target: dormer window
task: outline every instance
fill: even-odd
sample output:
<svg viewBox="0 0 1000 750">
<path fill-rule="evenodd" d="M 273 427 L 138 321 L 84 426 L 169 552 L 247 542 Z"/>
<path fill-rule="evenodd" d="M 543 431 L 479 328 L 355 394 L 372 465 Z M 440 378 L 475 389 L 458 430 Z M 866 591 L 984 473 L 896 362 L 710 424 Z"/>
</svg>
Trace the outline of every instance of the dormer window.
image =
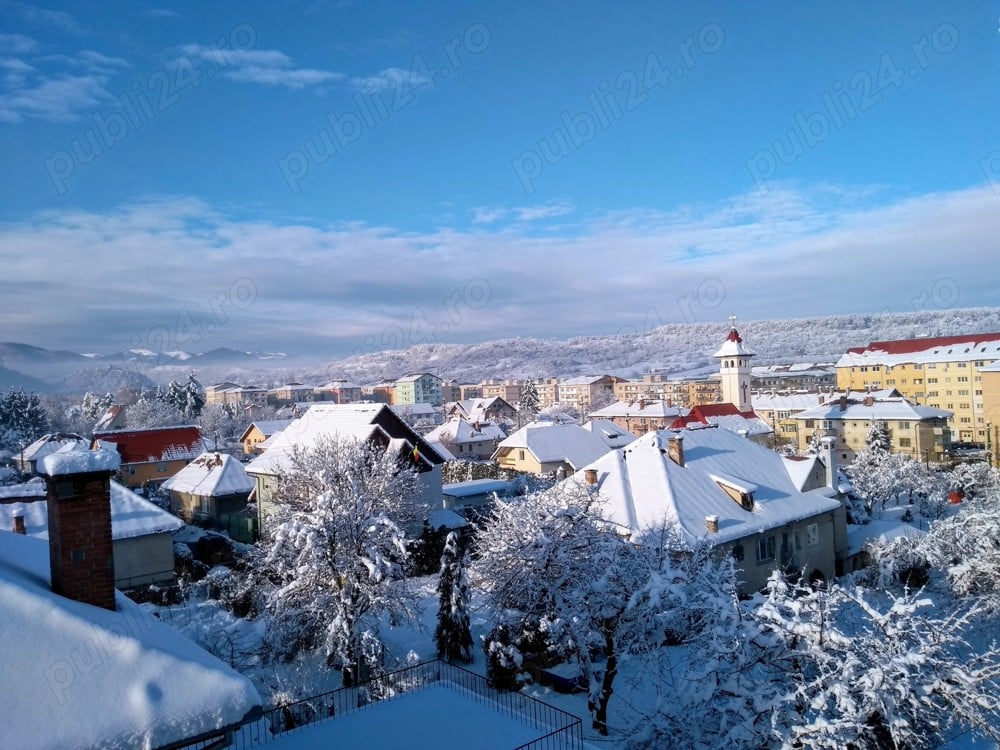
<svg viewBox="0 0 1000 750">
<path fill-rule="evenodd" d="M 723 475 L 709 475 L 724 492 L 744 510 L 751 512 L 754 510 L 754 494 L 758 488 L 755 485 L 741 481 L 737 478 Z"/>
</svg>

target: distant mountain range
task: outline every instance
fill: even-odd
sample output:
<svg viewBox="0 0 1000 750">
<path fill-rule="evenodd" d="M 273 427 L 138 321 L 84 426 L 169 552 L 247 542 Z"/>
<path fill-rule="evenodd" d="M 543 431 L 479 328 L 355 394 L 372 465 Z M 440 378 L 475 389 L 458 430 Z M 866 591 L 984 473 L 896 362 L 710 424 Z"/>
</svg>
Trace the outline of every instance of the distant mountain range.
<svg viewBox="0 0 1000 750">
<path fill-rule="evenodd" d="M 87 390 L 103 392 L 127 385 L 137 387 L 182 377 L 192 370 L 204 385 L 224 380 L 271 387 L 287 381 L 321 384 L 340 377 L 366 384 L 416 371 L 428 371 L 448 379 L 474 383 L 487 378 L 563 377 L 608 373 L 633 378 L 652 371 L 677 376 L 716 372 L 718 364 L 712 356 L 728 332 L 728 323 L 696 323 L 668 324 L 633 333 L 554 340 L 514 338 L 471 344 L 422 344 L 402 350 L 377 351 L 328 362 L 319 352 L 315 357 L 290 359 L 282 354 L 245 352 L 223 348 L 200 353 L 177 352 L 159 353 L 141 349 L 106 355 L 50 350 L 19 343 L 0 343 L 0 388 L 16 385 L 39 392 L 81 393 Z M 755 365 L 801 362 L 835 362 L 847 348 L 866 345 L 871 341 L 981 333 L 1000 333 L 1000 308 L 974 308 L 738 322 L 737 326 L 747 345 L 757 352 Z"/>
</svg>

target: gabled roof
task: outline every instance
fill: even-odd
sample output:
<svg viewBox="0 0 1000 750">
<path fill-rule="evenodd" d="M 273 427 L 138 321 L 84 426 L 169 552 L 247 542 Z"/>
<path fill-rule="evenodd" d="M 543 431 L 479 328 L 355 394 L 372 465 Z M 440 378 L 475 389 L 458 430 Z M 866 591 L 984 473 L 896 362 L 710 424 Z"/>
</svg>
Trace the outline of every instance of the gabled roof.
<svg viewBox="0 0 1000 750">
<path fill-rule="evenodd" d="M 817 465 L 822 466 L 825 476 L 825 466 L 822 460 L 817 456 L 782 456 L 782 460 L 791 480 L 797 490 L 802 491 Z"/>
<path fill-rule="evenodd" d="M 114 748 L 159 747 L 240 722 L 259 711 L 262 700 L 250 681 L 121 594 L 116 594 L 115 612 L 57 595 L 51 591 L 48 544 L 42 540 L 11 533 L 0 533 L 0 683 L 8 687 L 4 692 L 4 721 L 0 723 L 0 747 L 42 750 L 89 747 Z"/>
<path fill-rule="evenodd" d="M 73 433 L 51 433 L 43 436 L 29 445 L 22 451 L 17 452 L 17 457 L 27 461 L 36 461 L 48 454 L 54 452 L 67 445 L 80 445 L 84 449 L 90 448 L 88 441 L 80 435 Z"/>
<path fill-rule="evenodd" d="M 437 427 L 425 435 L 425 439 L 432 441 L 441 441 L 443 437 L 451 440 L 455 445 L 474 443 L 486 441 L 502 440 L 507 436 L 497 423 L 485 422 L 478 423 L 478 430 L 476 423 L 471 423 L 463 417 L 456 417 Z"/>
<path fill-rule="evenodd" d="M 526 425 L 501 442 L 494 456 L 506 449 L 526 449 L 541 463 L 547 463 L 567 461 L 575 470 L 595 460 L 609 450 L 605 442 L 595 434 L 579 425 L 542 421 L 535 421 Z"/>
<path fill-rule="evenodd" d="M 283 420 L 265 420 L 252 422 L 242 434 L 240 438 L 240 442 L 245 441 L 250 432 L 255 428 L 266 438 L 270 437 L 286 428 L 294 420 L 288 419 Z"/>
<path fill-rule="evenodd" d="M 242 463 L 227 454 L 217 453 L 204 453 L 162 484 L 163 489 L 205 497 L 218 497 L 232 495 L 249 494 L 255 485 L 254 479 L 248 475 Z"/>
<path fill-rule="evenodd" d="M 746 430 L 747 435 L 755 435 L 768 434 L 773 432 L 772 428 L 752 410 L 741 413 L 736 405 L 726 402 L 713 404 L 706 404 L 693 407 L 687 415 L 678 418 L 669 426 L 674 429 L 697 426 L 714 426 L 736 433 Z"/>
<path fill-rule="evenodd" d="M 112 533 L 112 540 L 126 539 L 179 530 L 184 526 L 183 521 L 138 495 L 128 488 L 111 479 L 110 486 L 110 498 Z M 36 496 L 43 499 L 27 502 L 0 503 L 0 530 L 12 529 L 13 517 L 17 514 L 23 515 L 27 535 L 48 539 L 48 521 L 45 483 L 20 485 L 21 491 L 17 496 L 24 497 Z M 17 491 L 17 487 L 4 487 L 13 496 Z"/>
<path fill-rule="evenodd" d="M 321 436 L 351 439 L 366 442 L 379 433 L 387 443 L 393 440 L 401 440 L 411 447 L 417 447 L 420 458 L 426 465 L 433 466 L 442 463 L 444 459 L 422 438 L 385 404 L 372 403 L 338 404 L 321 402 L 310 405 L 303 415 L 273 437 L 273 441 L 263 453 L 246 466 L 247 474 L 279 475 L 290 466 L 290 457 L 296 445 L 306 450 Z"/>
<path fill-rule="evenodd" d="M 778 394 L 766 392 L 755 392 L 752 397 L 753 405 L 755 410 L 770 411 L 800 411 L 811 408 L 823 403 L 830 397 L 830 393 L 800 393 Z"/>
<path fill-rule="evenodd" d="M 422 372 L 420 373 L 411 373 L 399 378 L 394 382 L 398 383 L 409 382 L 414 382 L 423 378 L 432 378 L 439 381 L 443 380 L 439 377 L 430 373 Z"/>
<path fill-rule="evenodd" d="M 94 443 L 114 444 L 120 456 L 123 464 L 130 464 L 193 459 L 206 450 L 198 426 L 175 426 L 171 427 L 94 432 Z"/>
<path fill-rule="evenodd" d="M 607 378 L 613 378 L 613 376 L 605 375 L 590 375 L 588 376 L 580 376 L 563 379 L 560 380 L 559 384 L 560 388 L 567 386 L 580 386 L 591 385 Z"/>
<path fill-rule="evenodd" d="M 732 541 L 838 509 L 841 503 L 824 495 L 823 489 L 803 494 L 795 487 L 778 454 L 726 430 L 703 429 L 697 430 L 649 432 L 626 447 L 606 454 L 566 480 L 586 488 L 586 469 L 596 469 L 598 495 L 604 502 L 600 512 L 606 519 L 639 534 L 667 522 L 676 523 L 689 544 L 705 537 L 716 543 Z M 746 510 L 722 489 L 720 481 L 724 484 L 753 489 L 753 510 Z M 683 438 L 684 466 L 677 465 L 667 454 L 669 437 L 680 434 Z M 706 528 L 707 515 L 719 516 L 719 532 L 710 534 Z"/>
</svg>

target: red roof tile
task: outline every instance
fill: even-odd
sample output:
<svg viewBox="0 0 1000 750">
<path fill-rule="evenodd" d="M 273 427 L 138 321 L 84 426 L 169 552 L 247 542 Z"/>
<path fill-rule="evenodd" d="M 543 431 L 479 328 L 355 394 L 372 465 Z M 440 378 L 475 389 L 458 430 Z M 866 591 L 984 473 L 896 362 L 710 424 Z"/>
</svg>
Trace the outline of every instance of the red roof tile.
<svg viewBox="0 0 1000 750">
<path fill-rule="evenodd" d="M 196 426 L 178 426 L 140 430 L 125 430 L 94 433 L 94 440 L 116 444 L 123 464 L 154 462 L 170 460 L 191 460 L 206 452 L 200 431 Z"/>
<path fill-rule="evenodd" d="M 991 341 L 1000 341 L 1000 333 L 981 333 L 942 337 L 933 337 L 886 341 L 873 341 L 866 347 L 855 347 L 847 349 L 848 353 L 857 354 L 862 354 L 868 351 L 875 351 L 886 352 L 890 354 L 908 354 L 944 346 Z"/>
</svg>

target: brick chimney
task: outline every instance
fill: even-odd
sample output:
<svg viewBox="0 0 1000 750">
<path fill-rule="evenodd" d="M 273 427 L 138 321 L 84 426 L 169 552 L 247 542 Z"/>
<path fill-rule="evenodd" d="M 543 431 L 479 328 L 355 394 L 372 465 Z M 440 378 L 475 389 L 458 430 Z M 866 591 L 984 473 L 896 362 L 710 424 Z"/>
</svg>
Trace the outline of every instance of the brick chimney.
<svg viewBox="0 0 1000 750">
<path fill-rule="evenodd" d="M 865 397 L 864 402 L 864 406 L 868 407 L 872 407 L 874 403 L 874 398 L 870 395 Z"/>
<path fill-rule="evenodd" d="M 719 515 L 706 515 L 705 519 L 706 525 L 707 530 L 711 533 L 718 533 L 719 529 Z"/>
<path fill-rule="evenodd" d="M 847 395 L 842 395 L 839 400 L 839 409 L 841 412 L 846 411 L 847 405 Z"/>
<path fill-rule="evenodd" d="M 668 456 L 678 465 L 682 467 L 685 465 L 683 442 L 683 435 L 676 435 L 668 438 Z"/>
<path fill-rule="evenodd" d="M 52 591 L 78 601 L 112 610 L 116 610 L 111 525 L 110 478 L 121 461 L 116 452 L 101 449 L 93 451 L 56 452 L 42 458 L 40 473 L 46 477 L 51 580 Z"/>
<path fill-rule="evenodd" d="M 26 535 L 25 523 L 22 510 L 17 510 L 13 512 L 13 532 L 17 534 Z"/>
</svg>

